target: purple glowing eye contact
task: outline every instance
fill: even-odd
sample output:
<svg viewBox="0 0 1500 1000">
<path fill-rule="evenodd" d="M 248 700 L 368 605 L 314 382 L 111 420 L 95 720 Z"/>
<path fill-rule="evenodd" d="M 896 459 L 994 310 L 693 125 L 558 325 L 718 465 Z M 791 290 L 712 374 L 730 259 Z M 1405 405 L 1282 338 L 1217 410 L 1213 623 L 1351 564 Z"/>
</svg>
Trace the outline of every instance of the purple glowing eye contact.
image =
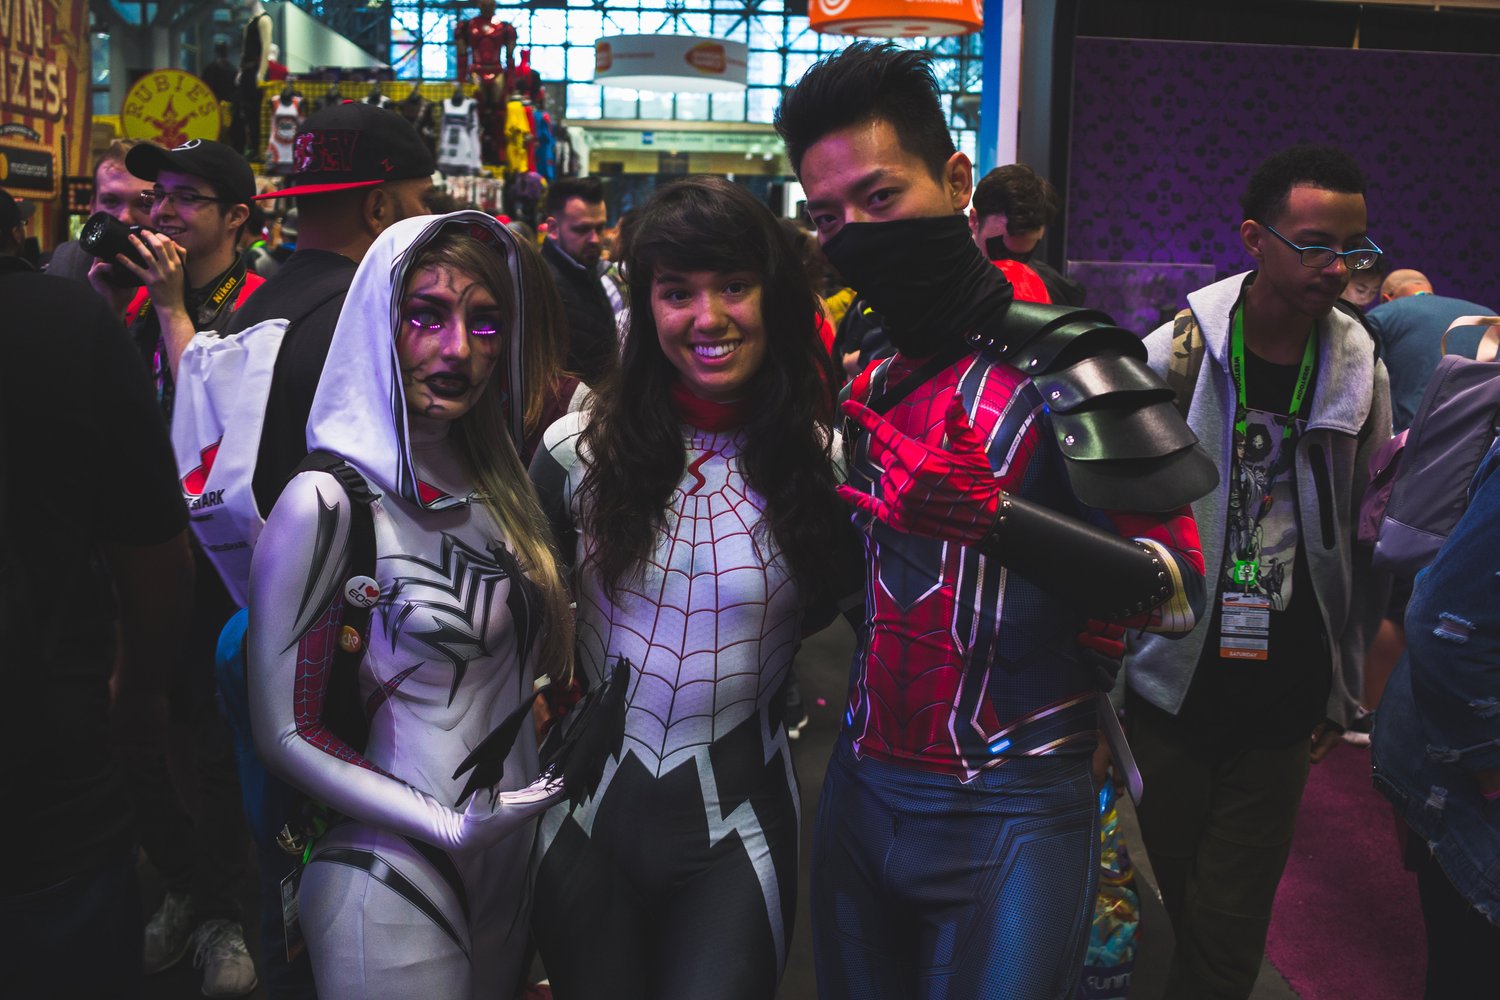
<svg viewBox="0 0 1500 1000">
<path fill-rule="evenodd" d="M 483 337 L 490 337 L 499 333 L 499 325 L 492 321 L 482 321 L 468 330 L 473 335 Z M 431 323 L 425 322 L 419 318 L 415 316 L 407 318 L 407 322 L 412 326 L 418 329 L 430 332 L 438 332 L 445 328 L 445 324 L 441 322 Z"/>
</svg>

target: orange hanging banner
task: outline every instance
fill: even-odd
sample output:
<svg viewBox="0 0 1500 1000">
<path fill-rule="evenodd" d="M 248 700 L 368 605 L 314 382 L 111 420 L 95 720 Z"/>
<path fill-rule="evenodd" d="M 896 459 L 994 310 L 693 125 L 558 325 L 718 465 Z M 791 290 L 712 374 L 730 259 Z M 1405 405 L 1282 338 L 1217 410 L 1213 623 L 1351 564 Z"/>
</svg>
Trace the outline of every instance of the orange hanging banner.
<svg viewBox="0 0 1500 1000">
<path fill-rule="evenodd" d="M 819 32 L 890 38 L 957 35 L 980 31 L 983 26 L 983 0 L 810 0 L 808 12 L 810 26 Z"/>
</svg>

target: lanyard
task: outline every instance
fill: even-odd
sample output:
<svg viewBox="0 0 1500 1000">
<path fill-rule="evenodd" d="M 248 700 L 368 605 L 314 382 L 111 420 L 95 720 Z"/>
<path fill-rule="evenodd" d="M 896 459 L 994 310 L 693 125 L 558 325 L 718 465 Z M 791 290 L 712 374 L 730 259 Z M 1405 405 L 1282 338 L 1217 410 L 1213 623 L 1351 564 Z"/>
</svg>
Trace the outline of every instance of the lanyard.
<svg viewBox="0 0 1500 1000">
<path fill-rule="evenodd" d="M 1243 309 L 1236 311 L 1233 318 L 1231 334 L 1231 373 L 1236 386 L 1238 403 L 1236 414 L 1235 431 L 1243 438 L 1247 430 L 1247 413 L 1248 407 L 1245 380 Z M 1316 345 L 1316 329 L 1308 336 L 1300 369 L 1289 406 L 1288 420 L 1283 429 L 1283 442 L 1291 436 L 1296 417 L 1304 401 L 1315 365 Z"/>
</svg>

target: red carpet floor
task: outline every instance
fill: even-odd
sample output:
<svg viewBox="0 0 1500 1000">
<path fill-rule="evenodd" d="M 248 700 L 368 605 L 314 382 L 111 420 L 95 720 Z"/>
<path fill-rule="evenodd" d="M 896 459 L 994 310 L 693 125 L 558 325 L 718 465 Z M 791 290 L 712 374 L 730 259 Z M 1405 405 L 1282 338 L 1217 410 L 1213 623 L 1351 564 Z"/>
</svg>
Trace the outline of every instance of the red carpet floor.
<svg viewBox="0 0 1500 1000">
<path fill-rule="evenodd" d="M 1311 771 L 1286 872 L 1278 890 L 1267 947 L 1267 957 L 1303 1000 L 1411 1000 L 1422 996 L 1425 965 L 1425 944 L 1414 875 L 1402 870 L 1391 807 L 1371 786 L 1369 749 L 1344 744 Z"/>
</svg>

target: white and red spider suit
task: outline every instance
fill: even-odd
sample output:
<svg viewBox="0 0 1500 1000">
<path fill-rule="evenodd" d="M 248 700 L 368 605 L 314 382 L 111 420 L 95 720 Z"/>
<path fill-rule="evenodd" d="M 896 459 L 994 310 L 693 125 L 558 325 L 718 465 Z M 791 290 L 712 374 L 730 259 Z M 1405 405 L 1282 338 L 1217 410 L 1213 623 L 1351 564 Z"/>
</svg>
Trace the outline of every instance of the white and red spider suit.
<svg viewBox="0 0 1500 1000">
<path fill-rule="evenodd" d="M 277 502 L 256 545 L 250 581 L 249 668 L 252 720 L 257 750 L 277 774 L 348 819 L 316 841 L 300 883 L 301 920 L 320 995 L 328 997 L 514 997 L 524 977 L 528 935 L 526 874 L 536 815 L 560 791 L 535 781 L 539 758 L 534 741 L 522 737 L 508 754 L 497 800 L 484 789 L 461 804 L 456 768 L 532 691 L 539 603 L 487 508 L 478 502 L 447 428 L 408 419 L 392 328 L 412 254 L 446 226 L 460 225 L 506 252 L 515 274 L 514 237 L 489 215 L 467 212 L 404 220 L 383 232 L 360 263 L 337 327 L 309 421 L 309 445 L 341 456 L 379 497 L 373 504 L 376 600 L 358 671 L 359 698 L 369 724 L 368 744 L 359 752 L 334 735 L 326 721 L 326 698 L 348 592 L 364 589 L 349 573 L 351 499 L 337 477 L 317 470 L 296 475 Z M 518 342 L 498 363 L 489 392 L 520 385 Z M 525 329 L 519 305 L 505 329 Z"/>
<path fill-rule="evenodd" d="M 595 542 L 585 533 L 577 490 L 589 460 L 578 448 L 587 413 L 572 413 L 550 427 L 531 467 L 565 560 L 577 566 L 579 670 L 596 686 L 620 656 L 631 664 L 621 753 L 607 761 L 597 791 L 574 811 L 557 806 L 542 818 L 534 927 L 554 991 L 559 998 L 770 998 L 782 974 L 793 921 L 797 880 L 799 794 L 777 696 L 803 636 L 806 599 L 763 523 L 763 499 L 750 488 L 740 467 L 739 427 L 750 402 L 715 405 L 677 390 L 673 395 L 683 422 L 684 474 L 669 503 L 665 528 L 639 578 L 623 583 L 614 601 L 586 562 Z"/>
</svg>

